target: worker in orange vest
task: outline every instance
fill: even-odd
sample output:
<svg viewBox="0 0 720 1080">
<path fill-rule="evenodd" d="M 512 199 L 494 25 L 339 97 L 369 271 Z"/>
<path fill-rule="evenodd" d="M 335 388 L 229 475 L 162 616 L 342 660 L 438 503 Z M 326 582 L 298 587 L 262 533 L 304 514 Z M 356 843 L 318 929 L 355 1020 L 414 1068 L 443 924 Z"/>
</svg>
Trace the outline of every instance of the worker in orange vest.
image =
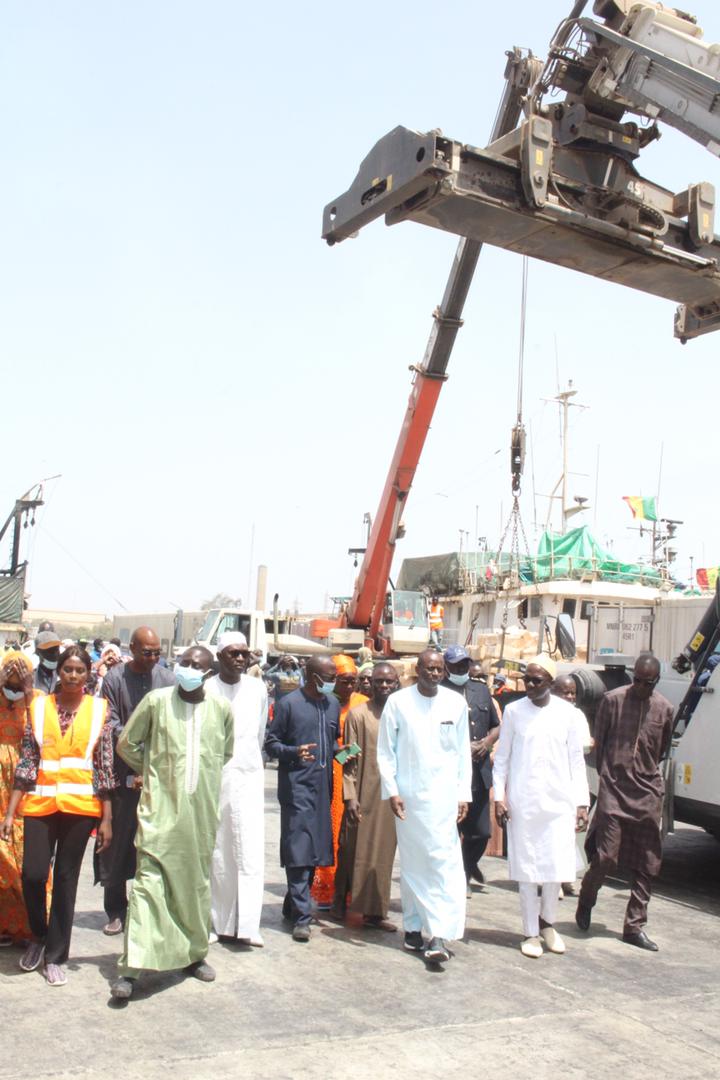
<svg viewBox="0 0 720 1080">
<path fill-rule="evenodd" d="M 19 962 L 23 971 L 34 971 L 44 959 L 44 976 L 51 986 L 64 986 L 67 978 L 61 966 L 68 959 L 78 881 L 86 846 L 93 830 L 97 829 L 99 851 L 109 846 L 112 834 L 110 792 L 116 785 L 113 764 L 112 730 L 107 722 L 107 701 L 84 693 L 93 666 L 88 653 L 78 646 L 69 646 L 58 660 L 58 688 L 54 694 L 32 697 L 32 682 L 28 679 L 25 697 L 27 716 L 22 755 L 15 769 L 14 788 L 4 821 L 0 827 L 0 840 L 9 841 L 18 805 L 24 817 L 23 894 L 33 938 Z M 47 881 L 54 856 L 52 900 L 48 919 L 46 904 Z"/>
<path fill-rule="evenodd" d="M 442 633 L 444 626 L 444 607 L 440 604 L 437 596 L 432 596 L 429 613 L 430 643 L 440 646 Z"/>
</svg>

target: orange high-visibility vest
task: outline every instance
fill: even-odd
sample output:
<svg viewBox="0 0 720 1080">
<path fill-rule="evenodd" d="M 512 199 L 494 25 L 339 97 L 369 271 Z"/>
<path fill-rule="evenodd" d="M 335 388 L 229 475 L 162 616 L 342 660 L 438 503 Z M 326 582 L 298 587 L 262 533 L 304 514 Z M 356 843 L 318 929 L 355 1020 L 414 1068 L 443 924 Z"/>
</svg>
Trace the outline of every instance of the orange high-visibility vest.
<svg viewBox="0 0 720 1080">
<path fill-rule="evenodd" d="M 102 698 L 85 696 L 67 732 L 62 733 L 54 697 L 37 696 L 32 702 L 31 711 L 33 733 L 41 753 L 36 787 L 24 796 L 19 810 L 26 816 L 46 816 L 57 811 L 74 814 L 98 817 L 102 815 L 102 806 L 93 789 L 93 752 L 105 721 L 108 703 Z"/>
<path fill-rule="evenodd" d="M 429 626 L 431 630 L 441 630 L 443 627 L 444 613 L 444 609 L 441 604 L 433 605 L 431 604 L 429 612 Z"/>
</svg>

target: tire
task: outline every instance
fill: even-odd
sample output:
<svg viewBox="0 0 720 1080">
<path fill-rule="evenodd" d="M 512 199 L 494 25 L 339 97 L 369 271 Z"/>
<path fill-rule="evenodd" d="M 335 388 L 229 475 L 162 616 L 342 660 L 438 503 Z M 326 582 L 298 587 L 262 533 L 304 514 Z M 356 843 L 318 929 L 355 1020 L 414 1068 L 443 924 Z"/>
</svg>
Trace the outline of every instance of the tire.
<svg viewBox="0 0 720 1080">
<path fill-rule="evenodd" d="M 576 684 L 577 692 L 576 705 L 581 708 L 593 712 L 606 692 L 606 688 L 597 672 L 589 668 L 583 667 L 571 673 Z"/>
</svg>

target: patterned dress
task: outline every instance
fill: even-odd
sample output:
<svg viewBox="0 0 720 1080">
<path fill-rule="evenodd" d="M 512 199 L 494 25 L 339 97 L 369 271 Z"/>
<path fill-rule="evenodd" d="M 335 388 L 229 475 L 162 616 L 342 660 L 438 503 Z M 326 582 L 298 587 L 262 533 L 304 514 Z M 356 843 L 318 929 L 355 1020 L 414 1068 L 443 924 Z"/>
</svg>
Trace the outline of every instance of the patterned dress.
<svg viewBox="0 0 720 1080">
<path fill-rule="evenodd" d="M 31 938 L 22 892 L 21 876 L 23 857 L 24 819 L 18 814 L 13 823 L 11 840 L 7 842 L 0 841 L 0 935 L 9 935 L 16 941 Z M 0 691 L 0 820 L 5 817 L 13 787 L 15 769 L 21 755 L 21 746 L 26 717 L 25 701 L 11 702 Z M 40 695 L 40 691 L 35 691 L 34 697 Z"/>
<path fill-rule="evenodd" d="M 316 904 L 323 907 L 329 907 L 334 899 L 339 835 L 344 812 L 343 785 L 343 766 L 333 759 L 333 791 L 331 805 L 331 815 L 334 861 L 332 866 L 318 867 L 315 872 L 311 895 Z M 353 691 L 347 704 L 341 706 L 339 717 L 339 742 L 343 742 L 344 736 L 345 718 L 351 709 L 368 701 L 368 697 Z"/>
</svg>

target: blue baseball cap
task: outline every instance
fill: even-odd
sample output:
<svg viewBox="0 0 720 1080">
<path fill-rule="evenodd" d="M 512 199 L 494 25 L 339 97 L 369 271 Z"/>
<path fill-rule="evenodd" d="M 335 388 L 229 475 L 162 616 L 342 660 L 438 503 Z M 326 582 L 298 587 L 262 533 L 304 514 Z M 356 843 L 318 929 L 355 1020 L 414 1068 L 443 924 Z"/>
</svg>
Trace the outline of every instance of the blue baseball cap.
<svg viewBox="0 0 720 1080">
<path fill-rule="evenodd" d="M 446 663 L 455 664 L 471 659 L 469 654 L 464 647 L 457 645 L 451 645 L 445 650 L 444 657 Z"/>
</svg>

